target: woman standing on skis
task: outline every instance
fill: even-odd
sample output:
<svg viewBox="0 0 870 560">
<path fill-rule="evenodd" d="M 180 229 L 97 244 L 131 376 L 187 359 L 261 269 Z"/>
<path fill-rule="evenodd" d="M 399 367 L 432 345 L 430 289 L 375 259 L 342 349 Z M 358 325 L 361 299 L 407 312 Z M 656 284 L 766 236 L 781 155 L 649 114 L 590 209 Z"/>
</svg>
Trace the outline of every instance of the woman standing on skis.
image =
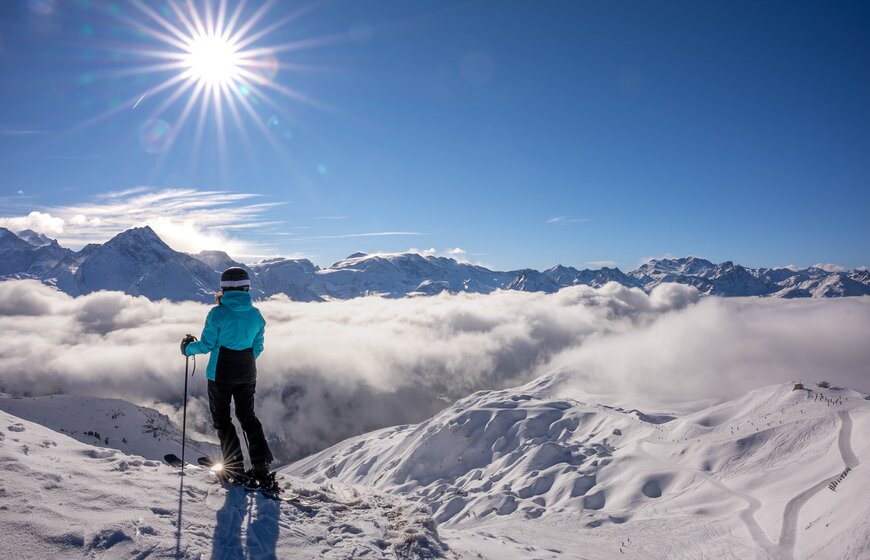
<svg viewBox="0 0 870 560">
<path fill-rule="evenodd" d="M 222 272 L 220 284 L 221 290 L 216 297 L 216 306 L 209 311 L 199 342 L 188 334 L 181 342 L 181 351 L 184 356 L 210 353 L 207 369 L 209 404 L 214 426 L 217 431 L 222 451 L 224 468 L 230 476 L 243 474 L 244 468 L 240 441 L 231 419 L 230 408 L 231 401 L 235 402 L 236 416 L 247 438 L 252 468 L 250 478 L 267 477 L 273 457 L 265 437 L 262 426 L 254 411 L 254 398 L 256 386 L 256 359 L 263 350 L 265 322 L 259 310 L 253 306 L 249 291 L 251 283 L 248 273 L 243 269 L 234 267 Z"/>
</svg>

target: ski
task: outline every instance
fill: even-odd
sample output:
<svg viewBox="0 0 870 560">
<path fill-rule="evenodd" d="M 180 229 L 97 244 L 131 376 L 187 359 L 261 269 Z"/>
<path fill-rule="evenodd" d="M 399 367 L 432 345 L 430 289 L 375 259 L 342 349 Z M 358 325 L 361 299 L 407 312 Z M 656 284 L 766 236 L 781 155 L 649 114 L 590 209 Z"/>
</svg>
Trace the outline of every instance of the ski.
<svg viewBox="0 0 870 560">
<path fill-rule="evenodd" d="M 169 465 L 180 470 L 182 466 L 182 460 L 176 455 L 172 453 L 164 455 L 163 460 Z M 185 462 L 183 466 L 187 469 L 198 469 L 199 467 L 190 463 Z"/>
<path fill-rule="evenodd" d="M 220 470 L 215 470 L 214 467 L 218 464 L 214 459 L 207 457 L 200 457 L 196 460 L 199 465 L 210 469 L 220 482 L 225 485 L 231 485 L 242 488 L 249 493 L 258 493 L 263 496 L 277 501 L 283 501 L 311 509 L 315 509 L 315 506 L 304 501 L 301 496 L 282 496 L 284 490 L 279 485 L 277 481 L 275 472 L 270 472 L 266 479 L 261 481 L 252 479 L 247 473 L 235 474 L 224 473 Z"/>
</svg>

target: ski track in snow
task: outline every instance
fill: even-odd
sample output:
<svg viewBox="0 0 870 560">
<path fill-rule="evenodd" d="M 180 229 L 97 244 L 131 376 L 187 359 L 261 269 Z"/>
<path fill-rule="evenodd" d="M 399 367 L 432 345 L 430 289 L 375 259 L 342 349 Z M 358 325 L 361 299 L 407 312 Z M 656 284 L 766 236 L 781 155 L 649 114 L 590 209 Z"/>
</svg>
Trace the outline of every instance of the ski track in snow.
<svg viewBox="0 0 870 560">
<path fill-rule="evenodd" d="M 796 542 L 797 524 L 801 509 L 807 501 L 839 477 L 841 473 L 839 472 L 803 491 L 788 502 L 784 511 L 782 528 L 779 539 L 779 547 L 784 554 L 783 558 L 793 559 Z M 838 448 L 846 468 L 855 469 L 860 463 L 852 448 L 851 441 L 852 421 L 848 409 L 837 413 L 841 423 L 838 438 Z"/>
<path fill-rule="evenodd" d="M 737 497 L 747 503 L 747 507 L 739 513 L 740 517 L 756 544 L 771 557 L 776 557 L 776 544 L 771 542 L 764 531 L 755 518 L 755 514 L 762 505 L 760 500 L 748 493 L 729 487 L 713 476 L 690 468 L 677 465 L 667 465 L 671 468 L 677 468 L 699 478 L 726 493 Z M 639 440 L 637 450 L 651 459 L 656 460 L 654 456 L 648 453 L 644 448 L 644 444 L 657 444 L 650 437 Z"/>
<path fill-rule="evenodd" d="M 740 512 L 740 516 L 754 540 L 769 558 L 780 560 L 793 560 L 796 541 L 797 523 L 801 508 L 811 498 L 840 476 L 840 472 L 824 479 L 792 498 L 787 504 L 783 512 L 782 529 L 777 543 L 771 542 L 755 518 L 755 514 L 760 508 L 762 504 L 760 500 L 748 493 L 730 487 L 713 476 L 693 469 L 684 468 L 682 469 L 700 477 L 717 488 L 747 502 L 747 508 Z M 852 422 L 848 410 L 837 412 L 841 425 L 838 436 L 838 446 L 845 467 L 853 469 L 860 463 L 851 447 L 851 436 Z M 644 448 L 645 444 L 657 444 L 649 437 L 639 441 L 637 450 L 654 459 Z"/>
</svg>

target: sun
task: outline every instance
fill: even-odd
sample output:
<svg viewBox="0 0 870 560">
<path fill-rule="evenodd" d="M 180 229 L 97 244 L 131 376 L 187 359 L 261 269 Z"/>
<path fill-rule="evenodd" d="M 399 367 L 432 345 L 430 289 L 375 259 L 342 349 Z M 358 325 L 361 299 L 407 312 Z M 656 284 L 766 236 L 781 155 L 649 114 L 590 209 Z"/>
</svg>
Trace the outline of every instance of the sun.
<svg viewBox="0 0 870 560">
<path fill-rule="evenodd" d="M 232 43 L 221 36 L 211 35 L 201 35 L 193 38 L 187 46 L 187 55 L 184 61 L 187 65 L 189 75 L 201 83 L 208 86 L 219 86 L 232 84 L 239 78 L 241 67 L 241 61 L 238 52 Z"/>
<path fill-rule="evenodd" d="M 253 151 L 247 128 L 257 129 L 281 157 L 286 156 L 283 140 L 289 132 L 279 136 L 277 123 L 293 121 L 289 100 L 327 110 L 332 108 L 285 83 L 291 73 L 319 71 L 319 67 L 279 60 L 278 55 L 291 56 L 296 52 L 342 41 L 343 34 L 304 38 L 276 44 L 274 40 L 285 26 L 289 26 L 309 10 L 311 6 L 285 11 L 286 4 L 273 0 L 250 2 L 240 0 L 165 0 L 158 9 L 151 0 L 129 0 L 129 10 L 114 10 L 113 15 L 138 36 L 135 43 L 95 45 L 132 58 L 110 76 L 114 78 L 135 76 L 138 84 L 148 83 L 125 102 L 120 102 L 85 123 L 90 126 L 124 110 L 135 109 L 144 114 L 139 134 L 143 149 L 162 158 L 170 152 L 183 130 L 193 130 L 191 157 L 195 165 L 208 122 L 213 122 L 221 162 L 228 162 L 227 137 L 231 134 L 239 138 L 249 152 Z"/>
</svg>

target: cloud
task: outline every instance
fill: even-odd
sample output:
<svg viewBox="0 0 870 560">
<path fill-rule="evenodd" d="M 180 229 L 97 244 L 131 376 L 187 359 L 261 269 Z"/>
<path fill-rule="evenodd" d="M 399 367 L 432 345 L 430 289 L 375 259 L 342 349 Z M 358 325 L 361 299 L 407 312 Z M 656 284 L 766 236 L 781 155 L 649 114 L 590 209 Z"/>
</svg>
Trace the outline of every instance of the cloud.
<svg viewBox="0 0 870 560">
<path fill-rule="evenodd" d="M 870 329 L 870 298 L 847 298 L 832 300 L 700 299 L 696 290 L 687 286 L 665 283 L 648 294 L 612 283 L 598 289 L 578 285 L 550 294 L 504 291 L 488 295 L 464 294 L 389 300 L 374 297 L 324 303 L 291 302 L 283 295 L 258 304 L 268 322 L 265 351 L 258 362 L 258 409 L 280 460 L 288 461 L 321 449 L 344 438 L 381 427 L 423 420 L 457 399 L 477 390 L 515 386 L 555 369 L 563 372 L 566 393 L 617 391 L 638 395 L 661 394 L 695 398 L 724 397 L 766 384 L 797 379 L 826 379 L 868 391 L 866 373 L 870 352 L 863 338 Z M 180 420 L 184 361 L 177 353 L 177 342 L 186 331 L 198 334 L 209 307 L 203 304 L 158 302 L 109 291 L 73 298 L 35 281 L 0 281 L 0 392 L 41 394 L 62 393 L 116 397 L 156 407 Z M 192 380 L 189 427 L 211 434 L 204 380 L 199 372 Z M 197 372 L 204 371 L 205 358 L 200 356 Z"/>
<path fill-rule="evenodd" d="M 86 225 L 96 227 L 101 224 L 101 218 L 88 218 L 81 214 L 76 214 L 70 219 L 70 223 L 77 226 L 82 226 Z"/>
<path fill-rule="evenodd" d="M 870 298 L 844 298 L 821 300 L 794 300 L 710 297 L 677 313 L 662 315 L 647 325 L 596 338 L 594 342 L 566 349 L 554 357 L 546 367 L 560 370 L 566 382 L 566 391 L 579 394 L 602 393 L 631 395 L 664 394 L 677 399 L 692 399 L 733 397 L 758 386 L 791 381 L 811 382 L 824 379 L 870 393 L 866 365 L 870 360 L 870 349 L 861 340 L 870 328 Z"/>
<path fill-rule="evenodd" d="M 91 154 L 71 155 L 67 154 L 63 155 L 57 154 L 49 154 L 41 156 L 48 159 L 59 160 L 90 160 L 103 159 L 109 156 L 101 154 Z"/>
<path fill-rule="evenodd" d="M 844 272 L 848 270 L 845 266 L 829 263 L 815 263 L 812 267 L 821 269 L 827 272 Z"/>
<path fill-rule="evenodd" d="M 413 248 L 408 249 L 407 253 L 418 254 L 424 256 L 435 256 L 439 253 L 435 248 L 421 249 L 415 248 L 411 247 Z"/>
<path fill-rule="evenodd" d="M 225 191 L 204 191 L 193 189 L 170 189 L 154 190 L 143 186 L 97 195 L 89 202 L 71 205 L 50 207 L 24 216 L 0 217 L 0 225 L 14 229 L 29 228 L 56 237 L 62 244 L 77 247 L 93 242 L 102 243 L 123 230 L 149 224 L 164 241 L 176 250 L 195 253 L 203 250 L 220 248 L 238 258 L 270 256 L 270 252 L 265 247 L 233 237 L 230 232 L 241 230 L 254 230 L 278 223 L 264 220 L 262 215 L 271 208 L 282 203 L 254 202 L 260 195 L 249 193 L 233 193 Z"/>
<path fill-rule="evenodd" d="M 138 186 L 118 191 L 111 191 L 96 195 L 95 198 L 100 199 L 120 199 L 128 197 L 131 195 L 148 192 L 150 189 L 143 186 Z"/>
<path fill-rule="evenodd" d="M 45 131 L 30 127 L 16 127 L 0 126 L 0 136 L 11 137 L 32 136 L 45 134 Z"/>
<path fill-rule="evenodd" d="M 587 264 L 592 266 L 601 267 L 615 267 L 618 263 L 612 260 L 598 260 L 594 261 L 588 261 Z"/>
<path fill-rule="evenodd" d="M 459 262 L 467 262 L 466 256 L 466 251 L 458 247 L 454 248 L 450 248 L 440 251 L 435 248 L 421 249 L 412 247 L 405 252 L 410 253 L 415 253 L 424 256 L 434 256 L 451 258 Z"/>
<path fill-rule="evenodd" d="M 49 235 L 59 235 L 63 233 L 64 229 L 64 220 L 48 213 L 34 211 L 25 216 L 13 217 L 0 217 L 0 226 L 15 231 L 30 229 Z M 19 190 L 19 194 L 22 194 Z"/>
<path fill-rule="evenodd" d="M 423 234 L 418 232 L 396 231 L 386 231 L 384 232 L 356 233 L 346 234 L 330 235 L 314 236 L 294 238 L 295 241 L 324 240 L 369 237 L 398 236 L 418 236 Z"/>
<path fill-rule="evenodd" d="M 549 224 L 570 223 L 583 223 L 591 221 L 590 219 L 583 219 L 575 218 L 567 216 L 556 216 L 545 221 Z"/>
<path fill-rule="evenodd" d="M 285 460 L 308 454 L 351 435 L 389 425 L 421 421 L 454 400 L 479 389 L 513 385 L 530 379 L 554 354 L 594 333 L 688 304 L 699 297 L 693 288 L 678 286 L 649 295 L 614 284 L 600 290 L 579 285 L 552 295 L 501 292 L 487 296 L 472 294 L 391 300 L 368 298 L 317 304 L 292 302 L 281 296 L 258 304 L 268 322 L 265 351 L 259 362 L 258 403 L 280 456 Z M 185 332 L 199 333 L 209 307 L 203 304 L 158 302 L 114 292 L 101 292 L 73 298 L 35 281 L 0 281 L 0 327 L 6 333 L 0 341 L 0 391 L 37 394 L 66 393 L 122 398 L 178 413 L 181 404 L 183 360 L 177 354 L 177 342 Z M 190 393 L 203 409 L 206 395 L 202 378 L 195 378 Z M 190 420 L 202 432 L 210 432 L 208 418 Z M 199 370 L 205 367 L 205 359 L 200 357 Z"/>
</svg>

